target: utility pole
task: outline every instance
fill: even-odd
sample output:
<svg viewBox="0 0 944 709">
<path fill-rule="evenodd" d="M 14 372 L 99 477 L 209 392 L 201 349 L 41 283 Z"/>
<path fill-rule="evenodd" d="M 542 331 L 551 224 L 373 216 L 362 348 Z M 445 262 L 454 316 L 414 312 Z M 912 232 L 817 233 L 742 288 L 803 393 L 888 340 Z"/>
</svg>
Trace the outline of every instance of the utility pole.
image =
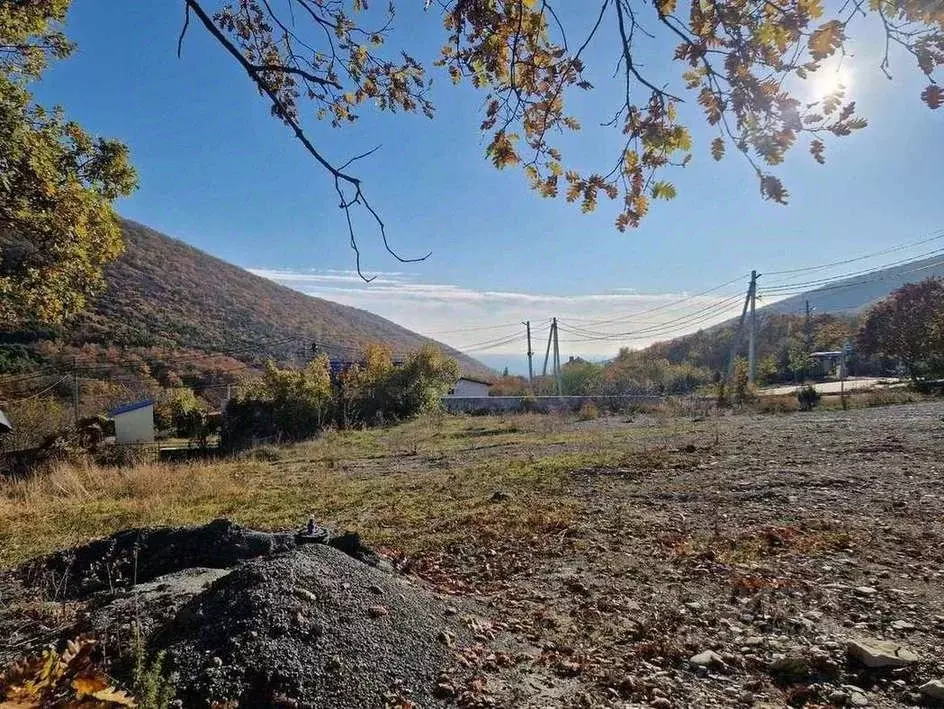
<svg viewBox="0 0 944 709">
<path fill-rule="evenodd" d="M 750 302 L 751 302 L 754 283 L 754 278 L 752 272 L 752 280 L 747 292 L 737 328 L 734 334 L 729 355 L 728 365 L 726 377 L 725 381 L 729 381 L 733 380 L 735 361 L 742 336 L 745 322 Z"/>
<path fill-rule="evenodd" d="M 815 308 L 811 308 L 809 300 L 805 300 L 805 328 L 804 326 L 806 352 L 808 356 L 811 354 L 812 348 L 812 318 L 811 320 L 812 313 Z"/>
<path fill-rule="evenodd" d="M 556 326 L 556 317 L 550 329 L 542 373 L 542 377 L 547 376 L 547 370 L 551 349 L 555 334 Z"/>
<path fill-rule="evenodd" d="M 554 373 L 556 381 L 558 396 L 562 396 L 562 386 L 561 369 L 559 343 L 557 320 L 555 316 L 552 320 L 552 329 L 554 352 Z"/>
<path fill-rule="evenodd" d="M 750 308 L 750 324 L 748 350 L 749 374 L 749 383 L 754 385 L 756 378 L 756 372 L 757 368 L 756 357 L 756 345 L 757 329 L 756 306 L 757 279 L 758 275 L 756 270 L 752 270 L 751 277 L 751 283 L 749 288 Z"/>
<path fill-rule="evenodd" d="M 531 334 L 531 330 L 530 321 L 526 321 L 523 323 L 526 327 L 527 337 L 527 353 L 529 365 L 529 384 L 532 394 L 534 393 L 533 356 Z"/>
</svg>

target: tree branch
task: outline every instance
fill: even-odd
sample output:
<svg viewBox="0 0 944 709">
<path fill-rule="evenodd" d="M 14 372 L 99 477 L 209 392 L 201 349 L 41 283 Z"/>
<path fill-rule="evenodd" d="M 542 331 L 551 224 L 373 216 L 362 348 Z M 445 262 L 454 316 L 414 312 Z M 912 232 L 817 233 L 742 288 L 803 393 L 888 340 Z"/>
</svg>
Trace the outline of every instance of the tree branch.
<svg viewBox="0 0 944 709">
<path fill-rule="evenodd" d="M 401 256 L 390 246 L 386 233 L 384 223 L 363 194 L 361 179 L 344 172 L 344 168 L 353 161 L 349 161 L 343 167 L 335 167 L 314 145 L 290 110 L 261 74 L 267 68 L 252 64 L 216 25 L 197 0 L 185 0 L 186 5 L 197 17 L 207 30 L 220 44 L 243 68 L 256 85 L 272 102 L 274 113 L 287 125 L 291 128 L 296 138 L 316 161 L 332 175 L 336 189 L 341 200 L 340 206 L 345 212 L 352 247 L 356 255 L 357 273 L 366 282 L 372 281 L 361 272 L 360 253 L 354 232 L 350 210 L 353 205 L 360 204 L 369 212 L 379 227 L 385 249 L 400 262 L 408 263 L 426 260 L 431 254 L 430 252 L 419 258 L 406 258 Z M 350 201 L 344 197 L 342 182 L 350 185 L 356 191 L 354 196 Z M 310 11 L 306 3 L 299 0 L 300 4 Z M 291 67 L 278 67 L 282 71 L 288 71 Z"/>
</svg>

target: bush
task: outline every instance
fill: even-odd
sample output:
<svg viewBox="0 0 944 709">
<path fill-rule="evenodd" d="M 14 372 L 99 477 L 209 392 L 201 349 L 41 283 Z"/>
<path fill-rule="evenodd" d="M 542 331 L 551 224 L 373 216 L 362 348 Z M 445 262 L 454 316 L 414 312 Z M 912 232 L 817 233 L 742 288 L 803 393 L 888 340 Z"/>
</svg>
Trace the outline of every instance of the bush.
<svg viewBox="0 0 944 709">
<path fill-rule="evenodd" d="M 798 404 L 800 411 L 812 411 L 819 403 L 821 398 L 820 394 L 813 385 L 808 384 L 798 390 L 796 395 Z"/>
<path fill-rule="evenodd" d="M 593 401 L 585 401 L 580 408 L 578 412 L 578 419 L 581 421 L 586 421 L 595 420 L 599 418 L 601 414 L 599 409 Z"/>
<path fill-rule="evenodd" d="M 334 420 L 341 427 L 352 425 L 383 425 L 437 410 L 441 405 L 441 399 L 459 378 L 458 363 L 433 346 L 422 347 L 398 366 L 394 365 L 390 350 L 381 346 L 369 346 L 361 362 L 350 367 L 334 382 L 331 376 L 331 364 L 324 354 L 301 370 L 279 369 L 270 362 L 263 376 L 242 389 L 228 404 L 221 431 L 221 448 L 230 451 L 245 449 L 261 441 L 298 441 L 313 437 Z"/>
</svg>

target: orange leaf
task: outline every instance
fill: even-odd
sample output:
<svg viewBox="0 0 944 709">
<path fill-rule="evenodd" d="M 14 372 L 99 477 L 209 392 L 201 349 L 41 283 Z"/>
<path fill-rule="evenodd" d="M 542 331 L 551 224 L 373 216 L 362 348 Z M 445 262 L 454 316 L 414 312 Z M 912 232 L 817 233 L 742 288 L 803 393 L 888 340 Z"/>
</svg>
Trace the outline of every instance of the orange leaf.
<svg viewBox="0 0 944 709">
<path fill-rule="evenodd" d="M 921 99 L 932 109 L 936 109 L 943 105 L 944 105 L 944 89 L 937 85 L 931 84 L 921 93 Z"/>
</svg>

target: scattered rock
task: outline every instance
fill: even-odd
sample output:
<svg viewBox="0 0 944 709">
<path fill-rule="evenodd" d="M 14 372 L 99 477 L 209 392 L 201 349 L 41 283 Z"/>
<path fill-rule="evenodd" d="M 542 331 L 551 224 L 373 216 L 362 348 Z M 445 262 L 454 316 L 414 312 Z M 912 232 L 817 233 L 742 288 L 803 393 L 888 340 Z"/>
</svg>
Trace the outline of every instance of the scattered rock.
<svg viewBox="0 0 944 709">
<path fill-rule="evenodd" d="M 310 591 L 306 589 L 299 587 L 295 587 L 291 590 L 295 596 L 304 601 L 307 601 L 313 603 L 317 603 L 317 597 Z"/>
<path fill-rule="evenodd" d="M 905 667 L 921 659 L 914 652 L 896 642 L 876 639 L 861 639 L 857 640 L 850 640 L 847 645 L 848 654 L 866 667 L 874 669 L 884 668 Z"/>
<path fill-rule="evenodd" d="M 662 697 L 657 697 L 650 701 L 649 705 L 654 709 L 672 709 L 672 703 L 669 699 Z"/>
<path fill-rule="evenodd" d="M 510 494 L 508 492 L 501 490 L 496 490 L 491 497 L 491 502 L 499 502 L 507 500 L 510 498 Z"/>
<path fill-rule="evenodd" d="M 900 631 L 909 631 L 914 630 L 916 626 L 909 622 L 901 620 L 896 620 L 891 623 L 890 627 L 895 630 Z"/>
<path fill-rule="evenodd" d="M 371 617 L 376 618 L 387 616 L 389 613 L 388 609 L 382 605 L 376 605 L 368 607 L 367 611 Z"/>
<path fill-rule="evenodd" d="M 849 704 L 853 706 L 858 706 L 862 707 L 869 706 L 870 702 L 868 698 L 864 693 L 860 692 L 852 692 L 849 696 Z"/>
<path fill-rule="evenodd" d="M 854 588 L 854 593 L 857 595 L 866 597 L 875 595 L 879 592 L 876 588 L 868 586 L 862 586 Z"/>
<path fill-rule="evenodd" d="M 711 650 L 706 650 L 691 657 L 689 662 L 694 665 L 707 668 L 714 667 L 723 667 L 725 664 L 721 656 Z"/>
<path fill-rule="evenodd" d="M 842 690 L 833 690 L 828 696 L 829 701 L 833 704 L 839 706 L 845 706 L 849 699 L 849 694 Z"/>
<path fill-rule="evenodd" d="M 944 681 L 940 680 L 932 680 L 919 687 L 919 691 L 923 697 L 940 703 L 944 703 Z"/>
</svg>

